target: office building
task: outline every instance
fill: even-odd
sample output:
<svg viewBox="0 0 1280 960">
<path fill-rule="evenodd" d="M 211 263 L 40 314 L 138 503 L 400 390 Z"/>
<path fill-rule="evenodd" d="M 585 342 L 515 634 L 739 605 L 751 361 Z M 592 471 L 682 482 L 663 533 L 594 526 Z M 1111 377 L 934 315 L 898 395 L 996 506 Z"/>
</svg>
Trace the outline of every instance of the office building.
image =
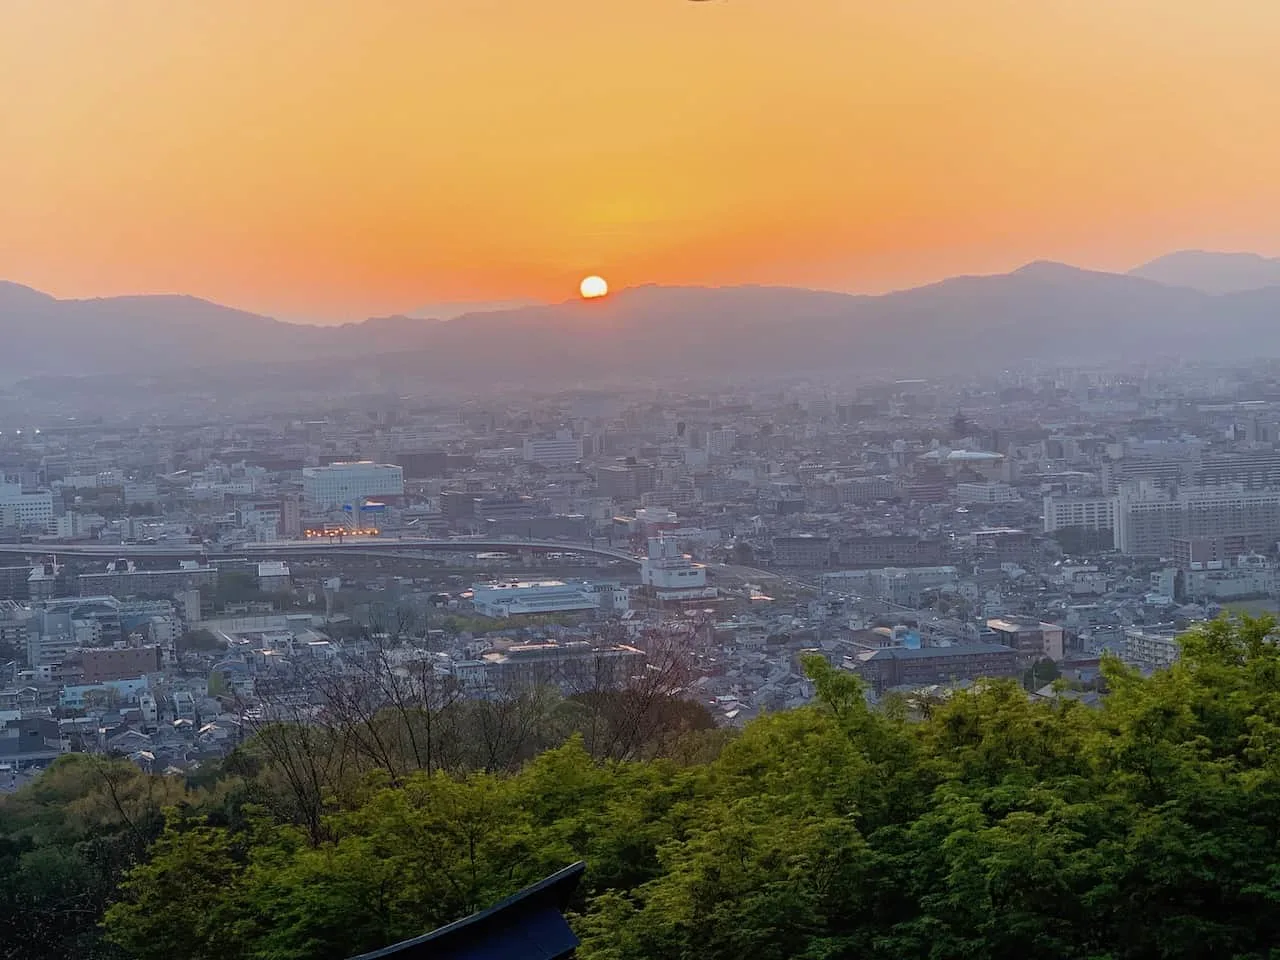
<svg viewBox="0 0 1280 960">
<path fill-rule="evenodd" d="M 580 461 L 583 456 L 583 444 L 581 438 L 575 438 L 567 431 L 562 431 L 553 439 L 525 439 L 523 445 L 523 458 L 526 462 L 548 467 L 569 465 Z"/>
<path fill-rule="evenodd" d="M 25 530 L 38 529 L 41 533 L 53 531 L 55 523 L 52 492 L 46 491 L 27 491 L 20 484 L 0 483 L 0 527 L 10 527 Z"/>
<path fill-rule="evenodd" d="M 656 469 L 650 464 L 634 462 L 605 465 L 596 471 L 597 488 L 599 495 L 617 500 L 637 500 L 645 493 L 656 489 Z"/>
<path fill-rule="evenodd" d="M 896 499 L 898 495 L 898 490 L 892 477 L 884 476 L 857 477 L 835 480 L 837 502 L 841 504 L 873 503 L 879 501 Z"/>
<path fill-rule="evenodd" d="M 305 501 L 314 508 L 325 510 L 359 505 L 368 499 L 402 497 L 404 492 L 403 470 L 399 465 L 360 461 L 356 462 L 341 462 L 319 467 L 303 468 L 303 496 Z"/>
</svg>

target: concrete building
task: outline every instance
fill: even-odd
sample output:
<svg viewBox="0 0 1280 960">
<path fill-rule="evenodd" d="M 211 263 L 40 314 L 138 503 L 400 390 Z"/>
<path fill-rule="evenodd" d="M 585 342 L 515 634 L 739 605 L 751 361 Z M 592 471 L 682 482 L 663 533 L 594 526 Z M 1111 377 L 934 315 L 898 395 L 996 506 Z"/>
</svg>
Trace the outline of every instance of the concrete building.
<svg viewBox="0 0 1280 960">
<path fill-rule="evenodd" d="M 934 567 L 900 568 L 891 567 L 887 568 L 831 572 L 823 575 L 823 583 L 826 590 L 888 600 L 894 603 L 910 605 L 918 602 L 926 591 L 955 586 L 960 581 L 957 567 L 945 565 Z"/>
<path fill-rule="evenodd" d="M 7 657 L 20 655 L 26 650 L 29 626 L 32 616 L 31 610 L 12 600 L 4 599 L 0 601 L 0 663 Z"/>
<path fill-rule="evenodd" d="M 349 505 L 355 506 L 370 498 L 399 497 L 404 493 L 403 469 L 399 465 L 360 461 L 356 462 L 341 462 L 319 467 L 303 468 L 303 497 L 308 504 L 318 509 L 334 509 Z"/>
<path fill-rule="evenodd" d="M 257 564 L 257 577 L 259 588 L 265 593 L 289 593 L 292 589 L 292 583 L 290 569 L 286 561 L 262 561 Z"/>
<path fill-rule="evenodd" d="M 1015 528 L 995 528 L 975 531 L 973 535 L 974 544 L 980 556 L 986 561 L 998 564 L 1010 563 L 1025 565 L 1033 563 L 1037 555 L 1037 547 L 1035 538 L 1030 532 Z"/>
<path fill-rule="evenodd" d="M 880 536 L 860 536 L 841 539 L 836 545 L 836 560 L 841 567 L 848 569 L 864 568 L 930 566 L 942 565 L 945 557 L 944 543 L 940 540 L 897 535 Z"/>
<path fill-rule="evenodd" d="M 1171 630 L 1135 627 L 1124 630 L 1124 658 L 1126 662 L 1144 669 L 1152 670 L 1165 668 L 1176 662 L 1179 656 L 1179 646 L 1176 632 Z"/>
<path fill-rule="evenodd" d="M 1021 498 L 1017 491 L 1007 484 L 998 482 L 960 482 L 955 485 L 955 497 L 958 502 L 968 504 L 1006 504 L 1019 502 Z"/>
<path fill-rule="evenodd" d="M 49 532 L 53 530 L 55 523 L 52 492 L 48 491 L 27 491 L 20 484 L 0 483 L 0 526 L 22 529 L 38 529 L 42 532 Z"/>
<path fill-rule="evenodd" d="M 731 428 L 710 429 L 706 435 L 706 449 L 709 456 L 720 458 L 728 457 L 733 453 L 738 437 L 737 431 Z"/>
<path fill-rule="evenodd" d="M 1045 533 L 1053 533 L 1064 528 L 1084 528 L 1094 530 L 1114 530 L 1116 521 L 1117 499 L 1112 497 L 1075 497 L 1047 496 L 1043 503 L 1043 524 Z"/>
<path fill-rule="evenodd" d="M 826 536 L 801 535 L 793 536 L 775 537 L 773 541 L 773 561 L 776 566 L 818 569 L 830 567 L 832 559 L 832 547 L 831 538 Z"/>
<path fill-rule="evenodd" d="M 480 659 L 484 664 L 486 685 L 494 691 L 533 686 L 555 686 L 567 693 L 615 688 L 624 684 L 627 678 L 643 671 L 646 657 L 640 649 L 626 645 L 595 646 L 583 641 L 565 643 L 540 643 L 518 644 L 483 654 Z"/>
<path fill-rule="evenodd" d="M 560 431 L 555 439 L 525 439 L 523 443 L 523 461 L 544 466 L 560 466 L 576 463 L 583 458 L 583 444 L 581 438 L 575 438 L 569 431 Z"/>
<path fill-rule="evenodd" d="M 678 540 L 662 537 L 648 539 L 646 556 L 641 561 L 640 577 L 642 585 L 651 589 L 659 600 L 680 600 L 701 598 L 714 595 L 714 588 L 708 587 L 706 567 L 694 562 L 681 552 Z"/>
<path fill-rule="evenodd" d="M 655 489 L 657 474 L 653 465 L 639 462 L 609 464 L 596 470 L 597 489 L 600 495 L 618 500 L 638 500 L 643 494 Z"/>
<path fill-rule="evenodd" d="M 1008 617 L 988 619 L 986 626 L 995 634 L 999 643 L 1015 650 L 1024 661 L 1045 658 L 1060 662 L 1064 657 L 1064 632 L 1061 626 L 1032 619 Z"/>
<path fill-rule="evenodd" d="M 1020 672 L 1019 654 L 1011 648 L 992 643 L 976 643 L 941 647 L 922 647 L 918 648 L 896 647 L 866 651 L 847 660 L 845 666 L 865 679 L 875 694 L 879 695 L 894 687 L 920 687 L 986 678 L 1012 677 Z"/>
<path fill-rule="evenodd" d="M 138 569 L 131 561 L 117 560 L 109 563 L 106 572 L 80 574 L 77 579 L 80 597 L 112 596 L 116 597 L 169 596 L 188 590 L 213 590 L 217 583 L 217 568 L 192 561 L 180 561 L 179 567 L 158 570 Z"/>
<path fill-rule="evenodd" d="M 539 581 L 515 581 L 492 583 L 477 583 L 472 586 L 472 603 L 478 613 L 487 616 L 504 618 L 511 616 L 582 612 L 597 610 L 623 612 L 630 608 L 627 589 L 619 584 L 579 581 L 543 580 Z"/>
<path fill-rule="evenodd" d="M 1135 556 L 1168 556 L 1173 552 L 1175 540 L 1182 538 L 1220 537 L 1233 538 L 1248 548 L 1268 549 L 1280 536 L 1280 491 L 1251 490 L 1240 487 L 1209 487 L 1187 488 L 1172 492 L 1145 483 L 1125 486 L 1118 496 L 1115 545 L 1123 553 Z"/>
</svg>

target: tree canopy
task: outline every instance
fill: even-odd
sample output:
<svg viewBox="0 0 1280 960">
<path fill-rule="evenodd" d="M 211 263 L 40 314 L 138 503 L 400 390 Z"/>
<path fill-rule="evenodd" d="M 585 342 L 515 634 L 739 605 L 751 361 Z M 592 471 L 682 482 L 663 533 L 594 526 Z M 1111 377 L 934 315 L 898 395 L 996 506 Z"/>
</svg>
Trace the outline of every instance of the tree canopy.
<svg viewBox="0 0 1280 960">
<path fill-rule="evenodd" d="M 460 918 L 579 858 L 589 866 L 572 913 L 585 960 L 943 958 L 1267 958 L 1280 942 L 1280 657 L 1271 639 L 1272 621 L 1243 619 L 1204 624 L 1185 637 L 1180 663 L 1146 678 L 1114 661 L 1104 663 L 1107 693 L 1099 706 L 1029 697 L 1017 681 L 990 681 L 913 711 L 900 700 L 869 708 L 858 681 L 817 658 L 807 664 L 819 695 L 812 706 L 761 717 L 733 738 L 702 730 L 654 752 L 621 758 L 591 751 L 581 731 L 515 767 L 359 771 L 319 782 L 311 815 L 279 799 L 290 790 L 277 753 L 250 742 L 236 760 L 188 785 L 149 777 L 95 758 L 70 758 L 0 805 L 5 908 L 53 919 L 73 892 L 82 917 L 21 955 L 94 956 L 319 960 L 373 949 Z"/>
</svg>

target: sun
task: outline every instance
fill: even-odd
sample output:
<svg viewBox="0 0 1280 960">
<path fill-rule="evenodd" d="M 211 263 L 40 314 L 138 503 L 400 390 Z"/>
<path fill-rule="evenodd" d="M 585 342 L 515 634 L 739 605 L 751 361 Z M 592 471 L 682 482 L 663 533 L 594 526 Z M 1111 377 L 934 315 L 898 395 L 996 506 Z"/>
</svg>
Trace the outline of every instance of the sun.
<svg viewBox="0 0 1280 960">
<path fill-rule="evenodd" d="M 594 299 L 603 297 L 607 295 L 609 291 L 608 285 L 604 278 L 593 275 L 585 278 L 581 281 L 580 288 L 580 293 L 583 299 Z"/>
</svg>

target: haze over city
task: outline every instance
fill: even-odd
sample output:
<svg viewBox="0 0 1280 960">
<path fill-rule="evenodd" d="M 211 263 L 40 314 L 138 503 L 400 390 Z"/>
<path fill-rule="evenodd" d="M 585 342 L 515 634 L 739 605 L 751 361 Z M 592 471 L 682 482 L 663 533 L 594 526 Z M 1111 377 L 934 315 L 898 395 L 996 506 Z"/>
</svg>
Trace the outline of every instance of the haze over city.
<svg viewBox="0 0 1280 960">
<path fill-rule="evenodd" d="M 14 0 L 0 16 L 0 127 L 0 275 L 62 297 L 182 292 L 270 316 L 324 322 L 414 311 L 427 303 L 571 298 L 581 277 L 600 272 L 615 286 L 761 282 L 876 293 L 960 274 L 1005 272 L 1037 258 L 1119 271 L 1180 247 L 1277 253 L 1280 80 L 1274 58 L 1280 7 L 1265 0 L 1072 0 L 937 2 L 590 0 L 347 3 L 340 0 L 226 0 L 213 5 L 134 0 L 64 4 Z"/>
<path fill-rule="evenodd" d="M 1280 924 L 1280 0 L 153 0 L 0 0 L 0 960 L 1277 960 Z"/>
</svg>

